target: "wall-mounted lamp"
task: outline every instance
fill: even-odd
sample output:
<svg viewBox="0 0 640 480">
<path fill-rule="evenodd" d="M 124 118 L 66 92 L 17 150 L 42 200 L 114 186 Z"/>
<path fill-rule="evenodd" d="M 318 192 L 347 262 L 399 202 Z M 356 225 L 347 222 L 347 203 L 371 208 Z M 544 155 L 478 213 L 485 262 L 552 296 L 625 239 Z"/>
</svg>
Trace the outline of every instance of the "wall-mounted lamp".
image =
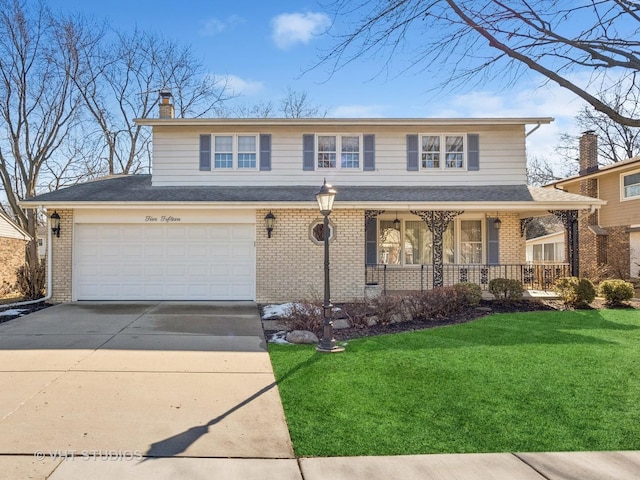
<svg viewBox="0 0 640 480">
<path fill-rule="evenodd" d="M 58 213 L 57 215 L 57 211 L 54 211 L 50 218 L 51 222 L 51 229 L 52 233 L 56 235 L 56 237 L 60 237 L 60 217 Z"/>
<path fill-rule="evenodd" d="M 268 238 L 271 238 L 272 233 L 274 226 L 275 220 L 276 218 L 271 211 L 264 217 L 264 218 L 266 229 L 268 234 Z"/>
<path fill-rule="evenodd" d="M 498 230 L 501 228 L 501 224 L 502 224 L 501 220 L 497 217 L 493 222 L 493 225 L 494 229 Z"/>
</svg>

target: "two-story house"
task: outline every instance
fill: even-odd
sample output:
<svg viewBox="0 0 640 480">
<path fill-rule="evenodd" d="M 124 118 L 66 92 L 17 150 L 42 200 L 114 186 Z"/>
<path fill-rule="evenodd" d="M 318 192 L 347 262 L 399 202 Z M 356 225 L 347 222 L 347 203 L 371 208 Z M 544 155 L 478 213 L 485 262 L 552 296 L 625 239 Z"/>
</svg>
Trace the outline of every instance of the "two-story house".
<svg viewBox="0 0 640 480">
<path fill-rule="evenodd" d="M 607 202 L 602 208 L 581 217 L 579 235 L 580 240 L 579 251 L 580 274 L 597 277 L 605 273 L 600 271 L 605 265 L 609 270 L 606 274 L 623 278 L 640 278 L 640 156 L 599 168 L 597 136 L 592 132 L 585 132 L 580 139 L 580 171 L 578 175 L 555 182 L 551 186 L 569 192 L 594 197 Z"/>
<path fill-rule="evenodd" d="M 344 302 L 362 296 L 366 282 L 383 282 L 388 290 L 412 290 L 461 281 L 474 281 L 485 287 L 491 277 L 511 275 L 527 278 L 523 232 L 525 219 L 552 211 L 596 210 L 603 202 L 576 194 L 526 186 L 525 141 L 528 129 L 551 122 L 551 118 L 441 119 L 174 119 L 170 96 L 165 94 L 160 101 L 160 118 L 135 120 L 153 129 L 153 173 L 107 178 L 44 194 L 23 203 L 27 206 L 41 206 L 60 217 L 60 228 L 52 243 L 52 300 L 254 300 L 260 302 L 285 301 L 311 297 L 323 291 L 323 227 L 315 196 L 325 179 L 338 191 L 330 221 L 332 300 Z M 264 220 L 268 215 L 275 217 L 273 229 L 268 232 Z"/>
</svg>

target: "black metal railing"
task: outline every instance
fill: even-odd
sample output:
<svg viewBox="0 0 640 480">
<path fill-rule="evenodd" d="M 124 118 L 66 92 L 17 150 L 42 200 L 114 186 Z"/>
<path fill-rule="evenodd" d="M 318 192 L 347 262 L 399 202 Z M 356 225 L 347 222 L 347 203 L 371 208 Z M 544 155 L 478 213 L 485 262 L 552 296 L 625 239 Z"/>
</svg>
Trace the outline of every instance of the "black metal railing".
<svg viewBox="0 0 640 480">
<path fill-rule="evenodd" d="M 561 264 L 516 264 L 494 265 L 466 264 L 443 264 L 443 285 L 451 285 L 462 282 L 470 282 L 478 284 L 483 290 L 487 290 L 490 280 L 497 278 L 515 279 L 521 281 L 525 289 L 536 290 L 551 290 L 555 281 L 560 278 L 570 276 L 570 264 L 563 263 Z M 433 289 L 433 265 L 423 265 L 401 266 L 382 264 L 365 265 L 365 281 L 367 285 L 380 285 L 384 294 L 388 291 L 421 291 Z"/>
</svg>

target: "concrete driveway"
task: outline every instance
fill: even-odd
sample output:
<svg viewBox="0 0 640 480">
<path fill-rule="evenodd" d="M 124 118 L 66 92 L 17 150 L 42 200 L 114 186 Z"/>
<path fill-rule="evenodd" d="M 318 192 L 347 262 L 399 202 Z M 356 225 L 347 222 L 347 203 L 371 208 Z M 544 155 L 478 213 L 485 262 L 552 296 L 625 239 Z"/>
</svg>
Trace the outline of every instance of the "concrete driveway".
<svg viewBox="0 0 640 480">
<path fill-rule="evenodd" d="M 251 479 L 251 468 L 261 473 L 254 478 L 300 478 L 263 335 L 257 305 L 249 302 L 178 302 L 86 303 L 61 304 L 0 325 L 0 466 L 3 478 L 113 478 L 125 474 L 125 478 L 209 478 L 213 468 L 224 479 L 226 471 Z M 256 459 L 256 463 L 236 460 L 242 458 Z"/>
</svg>

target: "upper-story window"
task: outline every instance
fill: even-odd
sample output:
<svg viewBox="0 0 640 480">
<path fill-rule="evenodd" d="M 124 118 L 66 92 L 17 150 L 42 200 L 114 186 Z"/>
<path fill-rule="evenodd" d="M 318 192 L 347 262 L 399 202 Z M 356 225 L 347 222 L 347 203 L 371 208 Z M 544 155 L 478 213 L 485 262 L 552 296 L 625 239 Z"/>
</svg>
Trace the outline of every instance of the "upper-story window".
<svg viewBox="0 0 640 480">
<path fill-rule="evenodd" d="M 421 168 L 433 170 L 442 169 L 463 169 L 465 166 L 465 147 L 463 135 L 421 135 Z"/>
<path fill-rule="evenodd" d="M 214 135 L 213 140 L 213 147 L 214 169 L 255 169 L 257 156 L 257 135 Z"/>
<path fill-rule="evenodd" d="M 317 135 L 317 169 L 334 168 L 349 168 L 360 169 L 360 160 L 361 140 L 360 136 L 354 135 Z"/>
<path fill-rule="evenodd" d="M 622 176 L 622 198 L 625 199 L 640 198 L 640 172 L 637 172 Z"/>
</svg>

